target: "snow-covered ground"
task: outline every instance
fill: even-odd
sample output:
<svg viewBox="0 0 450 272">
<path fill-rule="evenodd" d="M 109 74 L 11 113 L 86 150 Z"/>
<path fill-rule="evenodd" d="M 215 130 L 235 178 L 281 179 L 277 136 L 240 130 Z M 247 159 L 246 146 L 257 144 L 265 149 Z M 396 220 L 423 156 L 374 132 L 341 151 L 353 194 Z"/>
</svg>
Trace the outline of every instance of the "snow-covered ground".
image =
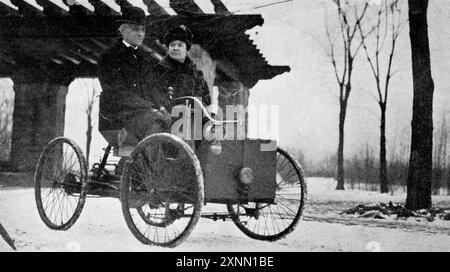
<svg viewBox="0 0 450 272">
<path fill-rule="evenodd" d="M 360 251 L 450 251 L 450 221 L 437 220 L 433 222 L 419 221 L 415 219 L 399 220 L 361 219 L 351 215 L 339 215 L 341 211 L 361 203 L 388 202 L 400 203 L 405 201 L 405 195 L 393 195 L 362 191 L 334 191 L 335 181 L 331 179 L 311 178 L 307 180 L 309 193 L 305 215 L 298 225 L 296 230 L 283 239 L 275 242 L 266 242 L 254 240 L 246 236 L 230 221 L 214 221 L 202 218 L 186 241 L 174 249 L 146 246 L 137 241 L 128 229 L 123 218 L 119 201 L 111 198 L 89 198 L 79 219 L 72 228 L 66 231 L 54 231 L 47 228 L 40 220 L 35 205 L 33 189 L 13 188 L 0 188 L 0 223 L 6 228 L 16 245 L 18 251 L 187 251 Z M 450 207 L 450 197 L 446 196 L 433 197 L 434 206 L 445 208 Z M 223 210 L 223 205 L 208 204 L 203 210 Z M 12 249 L 0 238 L 0 251 L 8 251 Z"/>
</svg>

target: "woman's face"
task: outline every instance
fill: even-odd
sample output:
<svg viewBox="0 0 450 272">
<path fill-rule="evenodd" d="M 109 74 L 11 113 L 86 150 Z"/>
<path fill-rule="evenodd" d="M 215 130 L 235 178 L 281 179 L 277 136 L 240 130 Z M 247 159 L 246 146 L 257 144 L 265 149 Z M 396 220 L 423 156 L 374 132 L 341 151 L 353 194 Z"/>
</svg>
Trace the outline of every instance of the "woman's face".
<svg viewBox="0 0 450 272">
<path fill-rule="evenodd" d="M 187 55 L 187 46 L 185 42 L 177 40 L 170 42 L 168 50 L 168 55 L 172 58 L 178 61 L 183 63 L 184 62 Z"/>
</svg>

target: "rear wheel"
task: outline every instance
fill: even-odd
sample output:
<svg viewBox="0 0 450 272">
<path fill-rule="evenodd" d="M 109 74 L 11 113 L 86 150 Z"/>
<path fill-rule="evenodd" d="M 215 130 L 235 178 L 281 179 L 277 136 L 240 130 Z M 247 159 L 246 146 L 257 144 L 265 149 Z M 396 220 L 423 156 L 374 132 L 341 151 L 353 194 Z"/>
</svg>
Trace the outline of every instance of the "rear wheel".
<svg viewBox="0 0 450 272">
<path fill-rule="evenodd" d="M 277 151 L 276 182 L 277 186 L 275 199 L 273 203 L 259 203 L 251 202 L 243 204 L 227 204 L 228 211 L 233 221 L 241 231 L 251 238 L 262 240 L 273 241 L 278 240 L 294 230 L 303 213 L 306 200 L 307 190 L 303 175 L 303 171 L 299 164 L 286 152 L 278 147 Z"/>
<path fill-rule="evenodd" d="M 144 139 L 138 144 L 125 164 L 121 182 L 121 199 L 123 215 L 130 230 L 137 239 L 145 244 L 169 247 L 175 247 L 185 240 L 198 222 L 202 205 L 204 200 L 203 177 L 199 161 L 190 147 L 183 140 L 173 135 L 165 133 L 158 133 Z"/>
<path fill-rule="evenodd" d="M 81 212 L 85 202 L 87 190 L 87 168 L 85 160 L 81 150 L 72 140 L 63 137 L 59 137 L 48 143 L 40 157 L 37 166 L 34 179 L 35 187 L 35 199 L 39 215 L 43 221 L 49 228 L 57 230 L 66 230 L 72 226 L 78 218 Z"/>
</svg>

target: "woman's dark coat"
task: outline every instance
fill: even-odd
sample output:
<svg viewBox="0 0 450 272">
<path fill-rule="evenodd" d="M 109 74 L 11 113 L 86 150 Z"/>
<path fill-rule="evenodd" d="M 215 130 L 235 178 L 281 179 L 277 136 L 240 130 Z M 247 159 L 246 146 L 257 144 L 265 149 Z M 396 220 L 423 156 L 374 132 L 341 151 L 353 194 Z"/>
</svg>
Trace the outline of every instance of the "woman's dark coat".
<svg viewBox="0 0 450 272">
<path fill-rule="evenodd" d="M 173 98 L 184 96 L 192 96 L 201 97 L 204 104 L 207 105 L 211 104 L 211 99 L 208 85 L 204 78 L 203 73 L 197 69 L 194 63 L 187 57 L 184 63 L 181 63 L 166 55 L 159 64 L 154 67 L 153 72 L 153 81 L 148 85 L 153 85 L 146 89 L 152 93 L 148 94 L 152 97 L 152 101 L 159 106 L 163 106 L 169 109 L 171 108 L 171 104 L 168 99 L 167 92 L 169 87 L 173 88 Z"/>
</svg>

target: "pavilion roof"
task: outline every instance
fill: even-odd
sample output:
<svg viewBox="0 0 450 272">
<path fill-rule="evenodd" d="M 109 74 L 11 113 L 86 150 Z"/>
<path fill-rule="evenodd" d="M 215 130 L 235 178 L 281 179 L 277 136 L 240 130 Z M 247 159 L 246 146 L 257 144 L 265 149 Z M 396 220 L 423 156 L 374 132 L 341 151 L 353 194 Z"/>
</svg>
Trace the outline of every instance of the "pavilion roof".
<svg viewBox="0 0 450 272">
<path fill-rule="evenodd" d="M 17 73 L 32 73 L 37 71 L 44 72 L 57 78 L 66 77 L 97 77 L 97 60 L 102 51 L 114 43 L 119 36 L 116 20 L 121 14 L 100 0 L 87 0 L 94 7 L 93 11 L 73 0 L 62 0 L 67 10 L 49 0 L 35 0 L 42 10 L 24 0 L 10 0 L 16 9 L 0 1 L 0 77 L 10 77 Z M 155 62 L 166 53 L 166 49 L 160 42 L 168 28 L 185 23 L 194 32 L 194 43 L 199 44 L 210 53 L 213 58 L 218 61 L 218 69 L 221 76 L 239 80 L 248 87 L 253 87 L 260 79 L 269 79 L 290 70 L 289 66 L 275 66 L 269 65 L 249 36 L 244 32 L 256 26 L 262 26 L 264 21 L 261 15 L 233 15 L 220 0 L 210 0 L 214 6 L 215 14 L 205 14 L 193 0 L 170 0 L 170 8 L 177 13 L 173 16 L 154 0 L 143 0 L 147 8 L 146 37 L 143 48 L 154 56 Z M 132 4 L 125 0 L 114 0 L 121 9 Z"/>
</svg>

